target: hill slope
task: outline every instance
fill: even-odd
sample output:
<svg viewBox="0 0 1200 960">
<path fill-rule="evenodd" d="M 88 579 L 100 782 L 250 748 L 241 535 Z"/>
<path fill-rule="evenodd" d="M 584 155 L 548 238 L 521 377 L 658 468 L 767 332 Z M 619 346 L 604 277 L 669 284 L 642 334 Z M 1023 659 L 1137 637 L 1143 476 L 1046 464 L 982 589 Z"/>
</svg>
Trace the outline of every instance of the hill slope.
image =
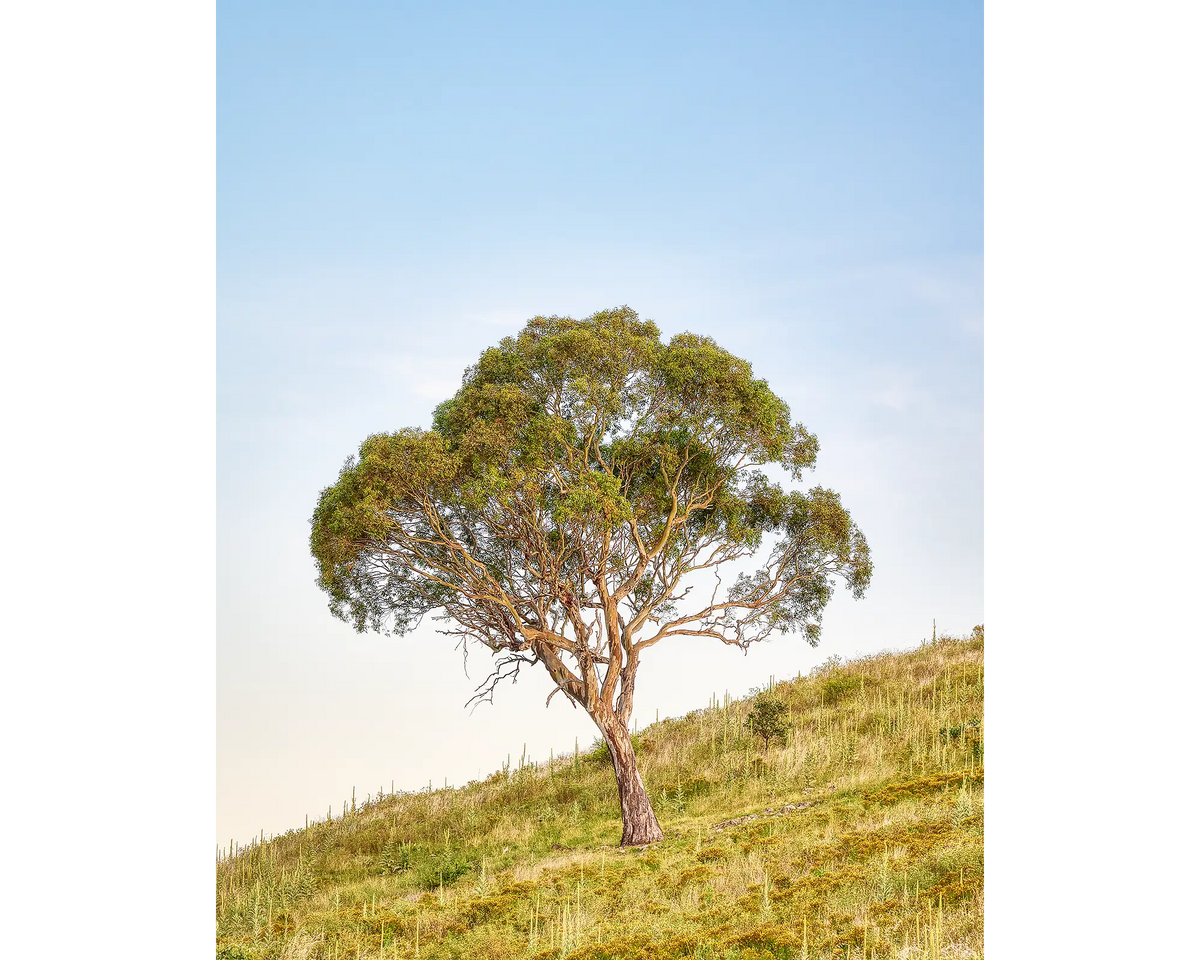
<svg viewBox="0 0 1200 960">
<path fill-rule="evenodd" d="M 787 744 L 766 750 L 743 726 L 752 701 L 720 702 L 647 728 L 636 738 L 640 768 L 666 836 L 650 848 L 619 851 L 620 815 L 613 772 L 602 750 L 504 770 L 463 788 L 375 798 L 342 816 L 219 858 L 216 888 L 218 957 L 229 958 L 571 958 L 577 960 L 696 957 L 729 960 L 836 957 L 973 957 L 983 952 L 983 629 L 969 637 L 843 664 L 831 661 L 808 676 L 774 685 L 774 693 L 787 702 L 795 729 Z"/>
</svg>

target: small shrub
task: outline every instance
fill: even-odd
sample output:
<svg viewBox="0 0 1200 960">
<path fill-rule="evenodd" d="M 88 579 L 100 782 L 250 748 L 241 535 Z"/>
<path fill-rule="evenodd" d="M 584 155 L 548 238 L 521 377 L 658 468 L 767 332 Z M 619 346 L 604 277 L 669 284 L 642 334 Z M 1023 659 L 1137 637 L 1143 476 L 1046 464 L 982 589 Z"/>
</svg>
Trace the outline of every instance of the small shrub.
<svg viewBox="0 0 1200 960">
<path fill-rule="evenodd" d="M 698 866 L 688 868 L 682 871 L 677 880 L 678 886 L 683 887 L 700 882 L 710 876 L 711 870 L 703 864 Z"/>
<path fill-rule="evenodd" d="M 677 780 L 676 785 L 674 790 L 669 792 L 665 789 L 660 791 L 659 798 L 662 807 L 671 809 L 677 814 L 682 813 L 685 807 L 687 798 L 683 789 L 682 782 Z"/>
<path fill-rule="evenodd" d="M 943 742 L 956 744 L 960 742 L 971 751 L 974 759 L 979 760 L 982 754 L 982 744 L 979 718 L 973 718 L 967 722 L 948 727 L 941 728 L 939 733 Z"/>
<path fill-rule="evenodd" d="M 882 804 L 891 804 L 901 801 L 927 796 L 945 791 L 947 787 L 964 783 L 982 784 L 984 777 L 983 769 L 979 768 L 973 771 L 962 771 L 954 773 L 943 773 L 905 780 L 889 784 L 878 791 L 863 792 L 863 801 Z"/>
<path fill-rule="evenodd" d="M 612 763 L 611 754 L 607 744 L 601 737 L 597 737 L 588 753 L 581 756 L 581 760 L 591 763 L 608 766 Z M 640 757 L 645 754 L 653 753 L 654 749 L 653 743 L 645 738 L 640 734 L 634 734 L 631 738 L 635 756 Z"/>
<path fill-rule="evenodd" d="M 384 874 L 393 874 L 407 871 L 412 867 L 414 858 L 411 846 L 407 843 L 400 843 L 390 842 L 385 845 L 376 867 Z"/>
<path fill-rule="evenodd" d="M 867 683 L 867 678 L 861 676 L 857 677 L 840 674 L 835 674 L 828 677 L 822 685 L 821 690 L 823 699 L 826 703 L 833 704 L 837 703 L 862 689 Z"/>
<path fill-rule="evenodd" d="M 440 886 L 448 886 L 462 876 L 471 871 L 471 864 L 458 852 L 447 852 L 436 856 L 425 862 L 417 873 L 417 882 L 423 888 L 430 891 L 435 890 Z"/>
<path fill-rule="evenodd" d="M 718 785 L 715 781 L 704 778 L 694 777 L 682 782 L 682 791 L 685 797 L 701 797 L 707 795 Z"/>
<path fill-rule="evenodd" d="M 745 727 L 762 738 L 767 749 L 771 739 L 785 740 L 788 732 L 793 728 L 787 704 L 772 694 L 763 693 L 756 698 L 754 704 L 745 721 Z"/>
<path fill-rule="evenodd" d="M 517 898 L 510 894 L 503 894 L 496 896 L 477 899 L 468 902 L 460 908 L 461 915 L 468 924 L 473 926 L 493 921 L 503 917 L 512 911 L 518 902 Z"/>
<path fill-rule="evenodd" d="M 791 948 L 799 948 L 802 944 L 801 938 L 790 928 L 777 924 L 762 924 L 726 940 L 727 945 L 743 948 L 742 956 L 746 956 L 748 952 L 747 948 L 767 949 L 773 953 Z"/>
</svg>

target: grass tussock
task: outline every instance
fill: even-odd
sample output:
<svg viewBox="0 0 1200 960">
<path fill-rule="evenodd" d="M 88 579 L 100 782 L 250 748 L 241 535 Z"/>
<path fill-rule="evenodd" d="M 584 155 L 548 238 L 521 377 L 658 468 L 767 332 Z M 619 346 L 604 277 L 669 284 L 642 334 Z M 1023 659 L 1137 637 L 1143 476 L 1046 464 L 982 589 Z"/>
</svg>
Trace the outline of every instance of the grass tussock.
<svg viewBox="0 0 1200 960">
<path fill-rule="evenodd" d="M 835 657 L 809 675 L 773 684 L 772 695 L 787 704 L 791 729 L 785 742 L 765 745 L 745 724 L 754 700 L 712 699 L 706 708 L 643 729 L 636 740 L 640 769 L 666 835 L 662 842 L 646 849 L 620 850 L 620 804 L 604 747 L 534 765 L 523 760 L 463 788 L 377 796 L 347 805 L 344 814 L 220 856 L 216 866 L 217 957 L 226 960 L 395 960 L 401 958 L 523 960 L 814 960 L 818 958 L 902 960 L 983 956 L 983 630 L 967 638 L 948 638 L 914 651 L 840 663 Z"/>
</svg>

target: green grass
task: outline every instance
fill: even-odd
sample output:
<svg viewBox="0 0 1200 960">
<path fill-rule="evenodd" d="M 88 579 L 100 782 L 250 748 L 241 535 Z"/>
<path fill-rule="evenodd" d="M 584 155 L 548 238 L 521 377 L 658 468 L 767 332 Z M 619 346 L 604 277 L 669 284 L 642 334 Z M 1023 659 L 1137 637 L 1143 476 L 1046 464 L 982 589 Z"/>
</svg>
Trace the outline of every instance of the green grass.
<svg viewBox="0 0 1200 960">
<path fill-rule="evenodd" d="M 945 639 L 912 652 L 881 655 L 846 664 L 831 661 L 810 676 L 774 684 L 774 692 L 789 705 L 794 728 L 787 742 L 765 752 L 743 723 L 752 701 L 710 702 L 707 708 L 645 728 L 637 738 L 639 765 L 666 837 L 647 849 L 619 850 L 620 814 L 612 769 L 601 749 L 501 771 L 463 788 L 374 797 L 350 812 L 220 858 L 215 871 L 218 957 L 347 960 L 365 958 L 570 958 L 574 960 L 832 958 L 963 958 L 983 956 L 983 632 L 979 627 L 969 639 Z"/>
</svg>

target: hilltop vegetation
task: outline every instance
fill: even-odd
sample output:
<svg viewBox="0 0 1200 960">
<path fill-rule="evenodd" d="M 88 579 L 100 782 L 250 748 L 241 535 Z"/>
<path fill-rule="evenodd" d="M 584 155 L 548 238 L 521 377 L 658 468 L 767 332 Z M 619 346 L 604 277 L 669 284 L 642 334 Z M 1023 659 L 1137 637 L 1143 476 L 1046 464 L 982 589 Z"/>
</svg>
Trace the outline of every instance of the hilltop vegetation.
<svg viewBox="0 0 1200 960">
<path fill-rule="evenodd" d="M 711 701 L 707 708 L 648 726 L 635 740 L 638 762 L 666 837 L 658 844 L 621 851 L 621 810 L 606 748 L 505 769 L 463 788 L 374 797 L 351 811 L 219 859 L 216 884 L 217 956 L 228 960 L 390 958 L 570 958 L 574 960 L 877 958 L 974 957 L 983 953 L 983 629 L 965 639 L 945 639 L 912 652 L 883 654 L 842 665 L 834 658 L 808 676 L 772 685 L 771 694 L 786 703 L 792 727 L 785 743 L 765 742 L 744 724 L 755 701 Z"/>
</svg>

